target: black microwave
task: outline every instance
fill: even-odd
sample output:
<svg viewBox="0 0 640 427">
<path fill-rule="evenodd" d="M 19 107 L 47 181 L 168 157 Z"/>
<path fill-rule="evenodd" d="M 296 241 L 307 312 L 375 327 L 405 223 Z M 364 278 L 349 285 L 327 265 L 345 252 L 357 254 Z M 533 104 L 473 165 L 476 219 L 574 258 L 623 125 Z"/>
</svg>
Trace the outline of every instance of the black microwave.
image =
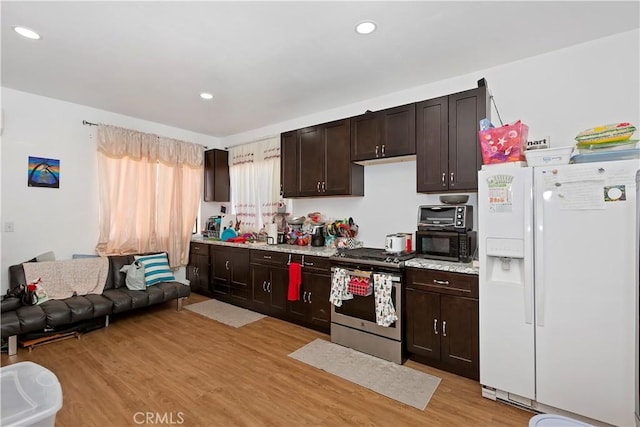
<svg viewBox="0 0 640 427">
<path fill-rule="evenodd" d="M 471 262 L 477 246 L 477 235 L 475 231 L 460 232 L 450 231 L 424 230 L 418 230 L 416 233 L 416 253 L 432 259 L 466 263 Z"/>
</svg>

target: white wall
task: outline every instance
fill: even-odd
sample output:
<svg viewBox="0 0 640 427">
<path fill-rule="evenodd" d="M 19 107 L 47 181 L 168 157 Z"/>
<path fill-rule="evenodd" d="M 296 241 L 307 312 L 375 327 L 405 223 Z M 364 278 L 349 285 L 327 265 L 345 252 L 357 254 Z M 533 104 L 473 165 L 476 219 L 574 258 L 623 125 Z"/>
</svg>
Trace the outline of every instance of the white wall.
<svg viewBox="0 0 640 427">
<path fill-rule="evenodd" d="M 640 31 L 635 30 L 520 61 L 423 86 L 266 127 L 224 139 L 224 145 L 232 145 L 264 136 L 363 113 L 367 109 L 375 110 L 436 97 L 473 88 L 479 78 L 486 78 L 503 121 L 507 123 L 520 119 L 530 126 L 529 139 L 550 136 L 552 147 L 575 145 L 574 137 L 578 132 L 597 125 L 627 121 L 640 128 Z M 415 231 L 418 205 L 423 204 L 439 203 L 436 195 L 415 194 L 415 162 L 365 166 L 365 198 L 318 198 L 293 200 L 293 215 L 305 215 L 309 212 L 318 211 L 337 218 L 352 216 L 360 228 L 359 240 L 372 247 L 383 247 L 385 234 Z M 477 194 L 470 196 L 470 203 L 477 208 Z M 492 110 L 492 121 L 498 126 L 498 115 Z M 474 225 L 478 214 L 474 211 Z"/>
<path fill-rule="evenodd" d="M 262 128 L 220 140 L 170 127 L 69 103 L 2 88 L 2 106 L 5 122 L 1 154 L 2 224 L 11 220 L 15 225 L 15 233 L 2 233 L 2 292 L 6 290 L 7 267 L 49 250 L 55 251 L 58 258 L 69 258 L 73 253 L 93 252 L 97 238 L 97 212 L 94 129 L 81 124 L 82 120 L 107 123 L 181 139 L 219 148 L 258 139 L 285 131 L 362 113 L 367 109 L 376 110 L 474 88 L 479 78 L 486 78 L 505 122 L 521 119 L 531 126 L 530 136 L 551 136 L 552 146 L 574 145 L 573 137 L 581 130 L 600 124 L 628 121 L 640 127 L 639 41 L 640 32 L 635 30 L 570 48 L 400 92 Z M 416 226 L 417 207 L 421 204 L 438 203 L 437 196 L 415 193 L 415 162 L 365 166 L 365 198 L 295 199 L 292 211 L 297 215 L 317 210 L 334 217 L 353 217 L 360 226 L 360 238 L 369 246 L 382 247 L 384 234 L 401 231 L 412 232 Z M 61 189 L 28 188 L 25 182 L 28 155 L 61 159 Z M 219 204 L 202 203 L 203 218 L 219 212 Z M 469 201 L 476 206 L 477 200 L 474 193 Z"/>
<path fill-rule="evenodd" d="M 57 259 L 69 259 L 75 253 L 94 253 L 98 235 L 98 205 L 97 192 L 95 127 L 82 125 L 82 120 L 105 123 L 206 145 L 212 148 L 220 148 L 220 142 L 216 138 L 83 106 L 14 90 L 2 87 L 2 109 L 4 113 L 4 129 L 2 137 L 1 174 L 1 210 L 2 236 L 1 246 L 2 294 L 7 289 L 8 266 L 30 259 L 46 251 L 54 251 Z M 60 189 L 27 187 L 27 168 L 29 156 L 60 159 Z M 15 232 L 4 232 L 5 222 L 14 222 Z M 177 277 L 184 276 L 184 272 L 178 272 Z"/>
</svg>

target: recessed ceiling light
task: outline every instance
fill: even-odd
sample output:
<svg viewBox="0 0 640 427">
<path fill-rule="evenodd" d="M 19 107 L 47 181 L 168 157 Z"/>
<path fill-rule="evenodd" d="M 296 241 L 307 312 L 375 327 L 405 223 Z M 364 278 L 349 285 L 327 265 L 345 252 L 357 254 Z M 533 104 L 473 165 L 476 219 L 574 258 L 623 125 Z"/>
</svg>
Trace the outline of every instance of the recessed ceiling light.
<svg viewBox="0 0 640 427">
<path fill-rule="evenodd" d="M 365 21 L 358 23 L 356 26 L 356 32 L 360 34 L 369 34 L 376 30 L 376 26 L 377 26 L 375 22 L 371 21 Z"/>
<path fill-rule="evenodd" d="M 28 28 L 20 26 L 12 26 L 13 30 L 17 33 L 26 38 L 35 40 L 39 40 L 41 37 L 39 34 L 32 30 Z"/>
<path fill-rule="evenodd" d="M 200 97 L 206 100 L 210 100 L 213 99 L 213 95 L 210 93 L 204 92 L 200 94 Z"/>
</svg>

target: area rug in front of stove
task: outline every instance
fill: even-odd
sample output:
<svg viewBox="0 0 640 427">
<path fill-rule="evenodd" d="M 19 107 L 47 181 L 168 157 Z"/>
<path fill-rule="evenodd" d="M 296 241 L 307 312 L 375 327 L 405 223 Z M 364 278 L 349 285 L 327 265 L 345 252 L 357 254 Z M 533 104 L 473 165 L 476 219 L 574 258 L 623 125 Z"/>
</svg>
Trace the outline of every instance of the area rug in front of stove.
<svg viewBox="0 0 640 427">
<path fill-rule="evenodd" d="M 440 378 L 400 365 L 336 344 L 320 339 L 317 339 L 288 355 L 295 359 L 365 387 L 373 391 L 421 410 L 424 410 L 440 382 Z"/>
<path fill-rule="evenodd" d="M 184 306 L 184 308 L 212 319 L 233 327 L 238 328 L 266 317 L 267 316 L 242 308 L 213 299 L 209 300 Z"/>
</svg>

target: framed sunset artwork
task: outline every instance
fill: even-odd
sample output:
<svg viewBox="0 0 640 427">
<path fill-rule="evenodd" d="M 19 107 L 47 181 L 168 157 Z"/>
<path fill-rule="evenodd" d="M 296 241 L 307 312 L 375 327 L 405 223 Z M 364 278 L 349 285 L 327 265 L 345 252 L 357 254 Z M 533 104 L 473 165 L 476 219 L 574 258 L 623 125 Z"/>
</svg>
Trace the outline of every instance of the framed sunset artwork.
<svg viewBox="0 0 640 427">
<path fill-rule="evenodd" d="M 60 160 L 56 159 L 53 159 L 29 156 L 28 171 L 28 187 L 40 187 L 59 188 L 60 170 Z"/>
</svg>

